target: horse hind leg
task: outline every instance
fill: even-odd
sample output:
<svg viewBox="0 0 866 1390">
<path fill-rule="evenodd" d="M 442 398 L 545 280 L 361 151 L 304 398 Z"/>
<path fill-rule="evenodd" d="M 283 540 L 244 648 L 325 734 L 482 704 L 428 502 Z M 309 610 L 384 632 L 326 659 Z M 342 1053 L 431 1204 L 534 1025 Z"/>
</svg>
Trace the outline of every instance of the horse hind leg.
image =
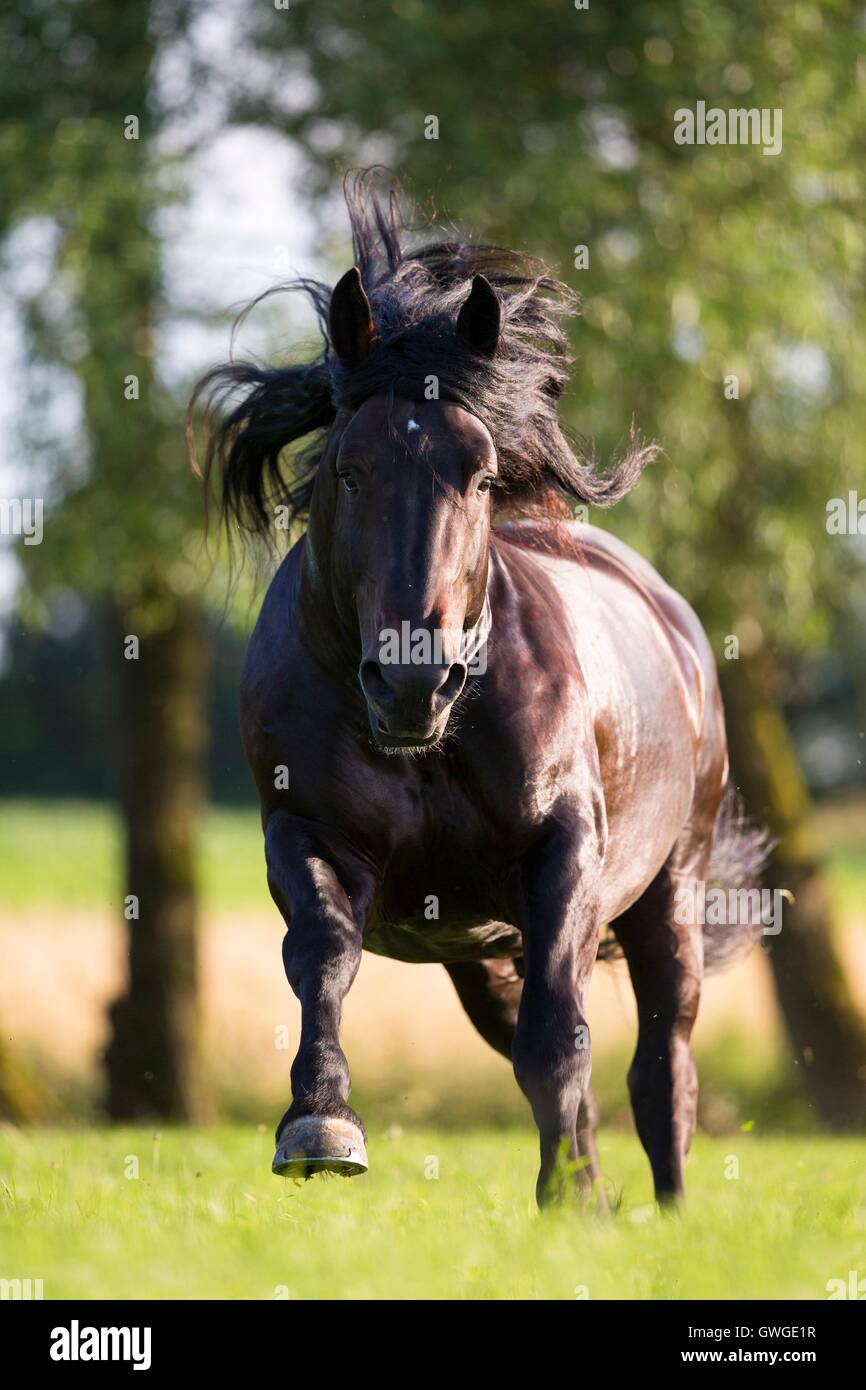
<svg viewBox="0 0 866 1390">
<path fill-rule="evenodd" d="M 523 980 L 512 960 L 492 960 L 488 961 L 462 963 L 446 966 L 464 1010 L 479 1033 L 490 1046 L 508 1060 L 512 1060 L 512 1045 L 523 984 Z M 577 1148 L 584 1165 L 578 1175 L 582 1190 L 587 1198 L 594 1189 L 600 1210 L 607 1210 L 607 1198 L 603 1183 L 596 1136 L 597 1124 L 597 1108 L 591 1087 L 587 1085 L 580 1104 L 576 1129 Z"/>
<path fill-rule="evenodd" d="M 678 890 L 692 888 L 705 873 L 710 851 L 685 868 L 675 848 L 667 863 L 644 893 L 612 926 L 625 955 L 637 1001 L 639 1034 L 628 1082 L 637 1131 L 652 1166 L 656 1199 L 664 1205 L 684 1196 L 684 1165 L 696 1125 L 698 1086 L 690 1039 L 698 1008 L 703 970 L 703 946 L 700 926 L 678 908 Z"/>
<path fill-rule="evenodd" d="M 523 983 L 513 960 L 499 960 L 464 962 L 445 967 L 456 989 L 460 1002 L 473 1025 L 488 1044 L 507 1059 L 511 1060 L 512 1047 Z"/>
</svg>

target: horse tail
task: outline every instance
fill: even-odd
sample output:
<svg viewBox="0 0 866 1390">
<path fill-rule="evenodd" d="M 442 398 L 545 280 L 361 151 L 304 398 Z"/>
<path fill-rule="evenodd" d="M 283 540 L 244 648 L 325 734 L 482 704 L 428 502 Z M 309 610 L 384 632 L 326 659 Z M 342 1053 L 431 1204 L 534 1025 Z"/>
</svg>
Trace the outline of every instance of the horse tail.
<svg viewBox="0 0 866 1390">
<path fill-rule="evenodd" d="M 705 973 L 712 973 L 726 968 L 747 954 L 760 937 L 764 928 L 761 912 L 760 885 L 762 873 L 775 842 L 765 827 L 754 825 L 745 818 L 741 798 L 730 781 L 724 791 L 715 822 L 706 889 L 720 889 L 738 894 L 736 922 L 716 925 L 705 921 L 703 927 Z M 609 932 L 601 940 L 596 958 L 608 961 L 622 957 L 622 950 L 614 934 Z"/>
<path fill-rule="evenodd" d="M 716 925 L 705 923 L 703 927 L 705 972 L 710 973 L 726 968 L 746 954 L 761 936 L 765 924 L 762 919 L 759 890 L 764 869 L 775 842 L 766 827 L 751 823 L 744 815 L 742 800 L 733 784 L 729 781 L 722 798 L 715 823 L 707 887 L 739 892 L 738 905 L 746 904 L 745 910 L 737 913 L 735 922 Z"/>
</svg>

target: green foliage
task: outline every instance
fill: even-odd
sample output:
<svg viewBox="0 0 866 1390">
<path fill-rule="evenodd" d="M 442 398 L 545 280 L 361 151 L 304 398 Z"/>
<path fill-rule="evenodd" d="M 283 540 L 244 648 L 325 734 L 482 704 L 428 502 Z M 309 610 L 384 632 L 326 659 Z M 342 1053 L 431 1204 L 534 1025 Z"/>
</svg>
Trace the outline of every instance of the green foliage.
<svg viewBox="0 0 866 1390">
<path fill-rule="evenodd" d="M 382 155 L 420 192 L 477 236 L 539 252 L 584 297 L 584 317 L 575 328 L 576 374 L 567 408 L 571 423 L 609 455 L 621 444 L 633 412 L 642 431 L 660 440 L 667 453 L 611 523 L 640 547 L 694 600 L 717 641 L 726 633 L 740 633 L 744 648 L 766 636 L 795 648 L 824 639 L 834 613 L 853 603 L 862 577 L 862 550 L 825 532 L 826 501 L 861 485 L 866 361 L 862 288 L 866 258 L 862 180 L 858 172 L 866 132 L 865 69 L 851 39 L 861 12 L 844 0 L 825 5 L 726 0 L 725 5 L 593 5 L 583 12 L 556 0 L 520 7 L 479 0 L 401 0 L 360 13 L 302 2 L 288 13 L 256 11 L 257 42 L 264 53 L 283 55 L 313 79 L 317 97 L 282 123 L 304 146 L 320 191 L 331 190 L 339 168 Z M 675 112 L 703 100 L 708 107 L 782 109 L 783 152 L 766 157 L 758 145 L 685 146 L 674 143 Z M 574 247 L 589 247 L 589 269 L 574 269 Z M 739 376 L 739 400 L 724 399 L 724 379 Z M 275 115 L 255 102 L 240 111 L 271 122 Z M 439 118 L 439 139 L 424 138 L 428 115 Z"/>
<path fill-rule="evenodd" d="M 0 106 L 0 158 L 8 171 L 0 233 L 39 232 L 51 256 L 45 285 L 18 290 L 14 235 L 6 244 L 5 278 L 23 319 L 33 364 L 28 393 L 19 413 L 32 483 L 46 498 L 46 542 L 21 552 L 28 576 L 37 588 L 60 582 L 134 606 L 140 634 L 166 623 L 172 594 L 186 594 L 200 586 L 198 489 L 184 464 L 181 411 L 159 377 L 154 342 L 165 311 L 159 214 L 180 195 L 179 174 L 158 143 L 168 117 L 156 92 L 155 69 L 160 49 L 184 33 L 189 8 L 135 3 L 118 9 L 104 0 L 82 4 L 67 0 L 33 0 L 5 19 Z M 71 389 L 81 405 L 81 437 L 57 439 L 44 424 L 46 398 Z"/>
<path fill-rule="evenodd" d="M 862 548 L 825 532 L 826 501 L 861 485 L 866 365 L 863 295 L 866 237 L 859 161 L 866 134 L 865 71 L 851 38 L 862 19 L 849 0 L 782 6 L 777 0 L 592 6 L 586 11 L 552 0 L 525 7 L 493 5 L 487 0 L 402 0 L 361 13 L 302 0 L 288 9 L 247 5 L 240 12 L 242 63 L 226 66 L 197 40 L 197 5 L 110 5 L 33 0 L 8 19 L 0 112 L 0 154 L 8 174 L 1 232 L 39 217 L 55 236 L 51 290 L 25 304 L 35 356 L 74 375 L 81 396 L 87 438 L 54 443 L 47 469 L 57 506 L 51 542 L 25 556 L 34 577 L 134 593 L 155 627 L 167 595 L 199 584 L 197 490 L 182 461 L 179 405 L 160 383 L 153 342 L 165 312 L 159 212 L 185 192 L 186 168 L 165 153 L 168 124 L 198 108 L 218 130 L 226 118 L 285 130 L 306 152 L 325 253 L 345 260 L 345 238 L 332 194 L 346 166 L 384 156 L 418 195 L 475 234 L 538 252 L 584 296 L 584 314 L 574 331 L 576 375 L 566 409 L 571 424 L 608 456 L 623 444 L 631 416 L 667 453 L 615 518 L 616 528 L 649 553 L 694 600 L 716 638 L 738 632 L 746 648 L 767 636 L 794 649 L 822 641 L 838 614 L 852 609 L 862 574 Z M 700 102 L 726 109 L 750 106 L 783 111 L 783 149 L 770 158 L 757 146 L 684 146 L 674 143 L 675 112 Z M 168 59 L 199 84 L 156 80 Z M 124 400 L 123 380 L 139 377 L 139 401 Z M 140 117 L 140 139 L 123 138 L 128 115 Z M 725 400 L 723 382 L 739 377 L 739 400 Z M 575 269 L 575 247 L 589 247 L 589 268 Z M 439 121 L 438 139 L 424 138 L 431 114 Z"/>
</svg>

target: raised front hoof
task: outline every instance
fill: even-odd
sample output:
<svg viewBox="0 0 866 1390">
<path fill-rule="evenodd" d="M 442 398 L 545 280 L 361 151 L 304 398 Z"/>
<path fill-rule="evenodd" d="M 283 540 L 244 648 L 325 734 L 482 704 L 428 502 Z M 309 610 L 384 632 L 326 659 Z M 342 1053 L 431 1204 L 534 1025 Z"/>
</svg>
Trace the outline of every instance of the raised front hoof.
<svg viewBox="0 0 866 1390">
<path fill-rule="evenodd" d="M 331 1173 L 346 1177 L 350 1177 L 367 1171 L 368 1163 L 364 1136 L 359 1126 L 345 1119 L 314 1116 L 300 1116 L 288 1122 L 281 1131 L 272 1165 L 272 1172 L 279 1176 L 297 1179 L 307 1179 L 319 1173 Z"/>
</svg>

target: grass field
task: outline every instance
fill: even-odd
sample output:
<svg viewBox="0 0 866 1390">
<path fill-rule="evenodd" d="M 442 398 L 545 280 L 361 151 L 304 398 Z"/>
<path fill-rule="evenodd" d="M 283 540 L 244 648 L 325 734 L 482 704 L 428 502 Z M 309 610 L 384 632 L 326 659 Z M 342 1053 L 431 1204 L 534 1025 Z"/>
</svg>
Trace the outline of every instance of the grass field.
<svg viewBox="0 0 866 1390">
<path fill-rule="evenodd" d="M 121 859 L 120 825 L 111 807 L 94 803 L 70 801 L 40 802 L 0 800 L 0 843 L 5 849 L 0 861 L 0 907 L 13 910 L 45 905 L 62 907 L 66 910 L 88 909 L 122 901 L 120 871 Z M 206 817 L 200 860 L 200 874 L 203 908 L 224 910 L 271 905 L 265 879 L 263 841 L 258 812 L 253 808 L 236 809 L 213 808 Z"/>
<path fill-rule="evenodd" d="M 537 1141 L 528 1130 L 470 1132 L 458 1136 L 422 1130 L 370 1138 L 371 1172 L 355 1180 L 322 1179 L 298 1185 L 270 1176 L 271 1133 L 237 1127 L 203 1131 L 167 1131 L 158 1140 L 147 1130 L 49 1131 L 0 1135 L 0 1277 L 43 1279 L 44 1298 L 559 1299 L 825 1299 L 827 1280 L 866 1270 L 866 1141 L 698 1138 L 689 1166 L 690 1208 L 681 1218 L 661 1217 L 650 1204 L 649 1170 L 635 1138 L 605 1135 L 603 1159 L 617 1210 L 608 1219 L 571 1209 L 538 1214 L 532 1199 Z M 739 1178 L 725 1178 L 737 1158 Z M 140 1176 L 127 1177 L 136 1157 Z"/>
</svg>

